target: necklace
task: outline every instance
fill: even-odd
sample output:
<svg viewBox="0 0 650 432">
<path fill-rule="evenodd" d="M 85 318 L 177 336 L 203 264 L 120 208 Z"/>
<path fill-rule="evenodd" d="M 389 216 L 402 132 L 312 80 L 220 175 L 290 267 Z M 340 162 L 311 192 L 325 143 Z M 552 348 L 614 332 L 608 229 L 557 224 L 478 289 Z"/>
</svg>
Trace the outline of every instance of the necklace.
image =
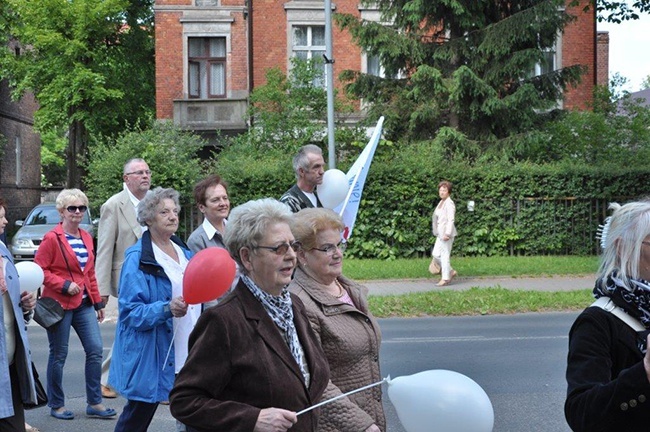
<svg viewBox="0 0 650 432">
<path fill-rule="evenodd" d="M 343 297 L 346 292 L 342 286 L 336 278 L 334 281 L 337 286 L 339 289 L 340 294 L 335 296 L 336 298 L 340 298 Z"/>
</svg>

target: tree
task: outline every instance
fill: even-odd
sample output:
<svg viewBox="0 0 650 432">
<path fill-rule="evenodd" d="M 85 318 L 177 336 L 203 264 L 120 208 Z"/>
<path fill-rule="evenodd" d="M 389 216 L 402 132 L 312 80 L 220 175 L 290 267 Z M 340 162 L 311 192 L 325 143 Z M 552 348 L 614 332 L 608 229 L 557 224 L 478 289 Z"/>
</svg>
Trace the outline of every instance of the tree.
<svg viewBox="0 0 650 432">
<path fill-rule="evenodd" d="M 642 90 L 646 89 L 650 89 L 650 75 L 648 75 L 642 80 L 641 87 Z"/>
<path fill-rule="evenodd" d="M 19 41 L 23 48 L 18 56 L 13 50 L 5 49 L 0 53 L 0 76 L 9 80 L 15 99 L 27 91 L 33 91 L 40 107 L 35 114 L 35 127 L 41 134 L 66 132 L 67 138 L 66 161 L 68 188 L 81 186 L 91 136 L 112 135 L 144 118 L 151 117 L 154 105 L 154 67 L 151 19 L 151 0 L 40 0 L 36 2 L 26 2 L 22 0 L 8 0 L 3 3 L 4 32 Z"/>
<path fill-rule="evenodd" d="M 92 206 L 97 208 L 111 196 L 122 188 L 122 173 L 124 163 L 131 158 L 140 157 L 146 160 L 152 171 L 152 187 L 160 186 L 173 188 L 180 192 L 183 204 L 190 204 L 194 184 L 204 175 L 206 166 L 199 159 L 198 152 L 208 148 L 208 143 L 198 136 L 174 126 L 170 121 L 163 123 L 155 123 L 150 127 L 123 132 L 113 139 L 94 145 L 91 149 L 91 154 L 87 178 L 87 193 Z"/>
<path fill-rule="evenodd" d="M 553 49 L 557 34 L 574 18 L 564 10 L 564 0 L 528 0 L 524 1 L 462 0 L 451 2 L 443 0 L 377 0 L 377 4 L 382 13 L 381 21 L 392 25 L 361 21 L 350 15 L 337 15 L 338 25 L 349 30 L 359 45 L 369 54 L 378 56 L 388 76 L 398 78 L 381 78 L 350 71 L 345 71 L 341 78 L 349 80 L 347 88 L 352 94 L 371 103 L 370 114 L 375 117 L 383 114 L 386 118 L 385 126 L 392 136 L 422 139 L 447 136 L 454 141 L 463 142 L 463 137 L 484 147 L 493 142 L 538 126 L 555 106 L 567 87 L 577 83 L 584 67 L 574 66 L 533 76 L 535 65 L 545 65 L 547 52 Z"/>
<path fill-rule="evenodd" d="M 650 0 L 633 0 L 632 2 L 616 0 L 591 0 L 589 4 L 585 6 L 584 10 L 587 11 L 594 7 L 596 8 L 598 20 L 615 23 L 620 23 L 627 20 L 635 20 L 639 18 L 639 13 L 650 13 Z M 580 0 L 574 0 L 571 5 L 577 5 Z"/>
</svg>

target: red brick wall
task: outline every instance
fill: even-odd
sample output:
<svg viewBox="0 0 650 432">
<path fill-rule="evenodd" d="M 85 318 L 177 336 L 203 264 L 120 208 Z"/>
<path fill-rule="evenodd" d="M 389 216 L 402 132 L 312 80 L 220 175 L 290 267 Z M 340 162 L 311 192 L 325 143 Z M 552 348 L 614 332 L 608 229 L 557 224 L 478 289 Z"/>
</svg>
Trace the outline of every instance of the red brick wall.
<svg viewBox="0 0 650 432">
<path fill-rule="evenodd" d="M 182 35 L 182 26 L 179 20 L 182 15 L 182 12 L 155 12 L 155 30 L 156 47 L 155 52 L 156 74 L 156 118 L 161 119 L 173 119 L 173 100 L 183 98 L 183 58 Z M 157 3 L 171 4 L 172 1 L 162 1 L 158 0 Z"/>
<path fill-rule="evenodd" d="M 287 16 L 284 6 L 285 1 L 270 0 L 254 1 L 254 21 L 253 40 L 254 64 L 253 68 L 254 78 L 254 87 L 262 86 L 266 81 L 265 74 L 268 69 L 274 67 L 280 67 L 286 74 L 288 54 L 287 49 Z M 361 70 L 361 51 L 352 41 L 351 35 L 347 32 L 341 32 L 334 22 L 332 35 L 334 56 L 335 62 L 333 66 L 335 82 L 335 87 L 340 88 L 341 84 L 338 80 L 338 75 L 345 69 Z M 332 13 L 347 13 L 359 16 L 359 0 L 336 0 L 336 8 Z"/>
<path fill-rule="evenodd" d="M 609 32 L 601 31 L 597 35 L 597 70 L 596 79 L 598 85 L 608 86 L 609 82 Z"/>
<path fill-rule="evenodd" d="M 596 83 L 595 67 L 596 51 L 596 31 L 594 11 L 593 6 L 587 13 L 582 10 L 587 0 L 583 0 L 580 5 L 573 7 L 567 7 L 567 12 L 576 16 L 577 20 L 571 23 L 565 28 L 562 39 L 562 67 L 579 64 L 587 67 L 587 71 L 582 77 L 581 83 L 577 86 L 568 90 L 565 95 L 564 108 L 572 110 L 585 110 L 591 108 L 593 99 L 593 87 Z"/>
</svg>

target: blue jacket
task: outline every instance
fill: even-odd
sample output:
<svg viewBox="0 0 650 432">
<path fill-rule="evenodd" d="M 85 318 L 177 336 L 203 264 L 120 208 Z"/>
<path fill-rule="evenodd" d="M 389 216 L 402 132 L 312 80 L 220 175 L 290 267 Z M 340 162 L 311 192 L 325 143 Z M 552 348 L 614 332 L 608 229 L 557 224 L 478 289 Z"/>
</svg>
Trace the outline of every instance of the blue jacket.
<svg viewBox="0 0 650 432">
<path fill-rule="evenodd" d="M 175 375 L 174 353 L 173 346 L 163 370 L 163 365 L 173 339 L 173 322 L 169 304 L 172 299 L 171 282 L 161 266 L 156 262 L 149 231 L 145 231 L 141 239 L 126 251 L 124 263 L 120 275 L 118 304 L 119 314 L 109 375 L 109 384 L 126 399 L 154 403 L 167 400 L 174 383 Z M 192 253 L 181 240 L 173 235 L 172 240 L 182 248 L 187 259 L 191 259 Z"/>
<path fill-rule="evenodd" d="M 15 339 L 16 343 L 14 361 L 19 379 L 19 387 L 21 391 L 21 398 L 24 403 L 36 403 L 36 394 L 32 372 L 30 351 L 26 328 L 20 303 L 21 294 L 18 274 L 13 262 L 13 258 L 4 244 L 0 243 L 0 256 L 8 260 L 5 272 L 5 279 L 12 306 L 15 319 Z M 6 418 L 15 416 L 12 400 L 11 384 L 9 373 L 9 363 L 6 350 L 6 336 L 3 325 L 4 319 L 4 308 L 0 302 L 0 324 L 3 328 L 0 332 L 0 418 Z"/>
</svg>

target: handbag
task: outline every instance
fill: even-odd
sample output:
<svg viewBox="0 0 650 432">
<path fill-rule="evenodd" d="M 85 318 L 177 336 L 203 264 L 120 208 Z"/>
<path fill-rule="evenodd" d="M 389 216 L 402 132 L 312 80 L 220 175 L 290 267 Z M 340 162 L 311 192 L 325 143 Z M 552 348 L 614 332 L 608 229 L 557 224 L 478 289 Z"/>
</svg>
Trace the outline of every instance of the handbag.
<svg viewBox="0 0 650 432">
<path fill-rule="evenodd" d="M 428 269 L 431 274 L 435 275 L 441 273 L 441 268 L 436 259 L 432 257 L 432 259 Z"/>
<path fill-rule="evenodd" d="M 48 402 L 47 394 L 41 382 L 40 381 L 38 373 L 33 362 L 32 363 L 32 370 L 35 387 L 37 400 L 35 404 L 31 403 L 24 403 L 23 406 L 26 410 L 37 408 L 43 406 L 45 406 Z"/>
<path fill-rule="evenodd" d="M 48 297 L 42 297 L 37 300 L 34 312 L 34 320 L 40 325 L 46 329 L 48 329 L 56 324 L 63 319 L 64 311 L 61 305 L 55 299 Z"/>
</svg>

